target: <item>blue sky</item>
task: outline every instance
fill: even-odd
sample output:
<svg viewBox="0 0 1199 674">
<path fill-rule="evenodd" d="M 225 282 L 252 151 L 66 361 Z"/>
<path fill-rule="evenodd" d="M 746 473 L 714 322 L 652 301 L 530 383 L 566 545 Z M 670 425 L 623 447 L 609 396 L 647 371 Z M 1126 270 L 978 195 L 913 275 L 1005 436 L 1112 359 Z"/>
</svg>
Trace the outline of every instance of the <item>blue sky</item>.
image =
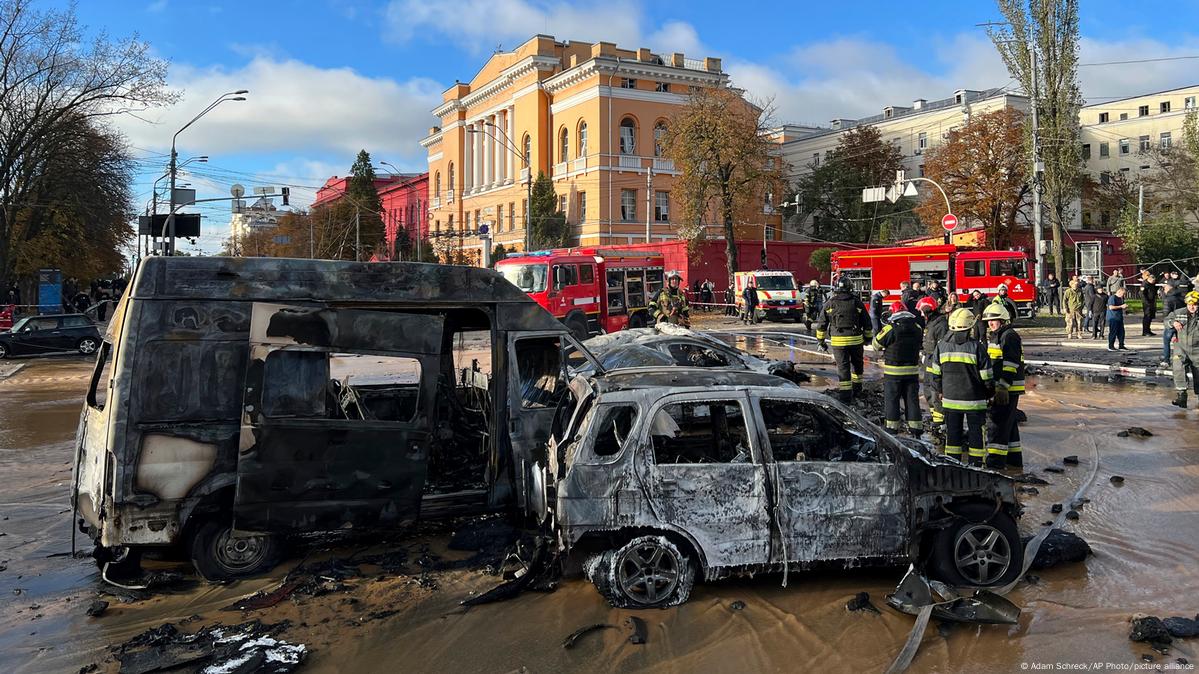
<svg viewBox="0 0 1199 674">
<path fill-rule="evenodd" d="M 886 105 L 948 96 L 957 88 L 980 89 L 1013 84 L 978 23 L 1001 18 L 991 0 L 901 2 L 638 2 L 631 0 L 550 3 L 539 0 L 391 0 L 278 0 L 274 2 L 228 2 L 213 0 L 80 2 L 77 12 L 88 29 L 120 36 L 136 32 L 171 64 L 169 82 L 184 94 L 177 106 L 118 121 L 146 169 L 135 188 L 143 204 L 150 196 L 150 182 L 161 173 L 173 131 L 223 91 L 250 88 L 249 101 L 222 105 L 180 136 L 180 157 L 207 154 L 212 159 L 187 177 L 203 196 L 227 196 L 229 184 L 293 186 L 293 202 L 307 203 L 327 176 L 346 174 L 359 147 L 407 171 L 425 168 L 419 141 L 435 121 L 428 113 L 454 79 L 469 80 L 496 47 L 511 48 L 538 32 L 564 39 L 609 40 L 624 46 L 720 57 L 735 82 L 757 99 L 773 101 L 778 122 L 824 123 L 833 118 L 876 114 Z M 1083 63 L 1199 54 L 1199 4 L 1196 0 L 1152 1 L 1082 0 Z M 1081 73 L 1084 96 L 1093 101 L 1199 83 L 1199 60 L 1182 60 L 1132 66 L 1087 67 Z M 229 232 L 227 206 L 206 206 L 202 248 L 212 251 Z"/>
</svg>

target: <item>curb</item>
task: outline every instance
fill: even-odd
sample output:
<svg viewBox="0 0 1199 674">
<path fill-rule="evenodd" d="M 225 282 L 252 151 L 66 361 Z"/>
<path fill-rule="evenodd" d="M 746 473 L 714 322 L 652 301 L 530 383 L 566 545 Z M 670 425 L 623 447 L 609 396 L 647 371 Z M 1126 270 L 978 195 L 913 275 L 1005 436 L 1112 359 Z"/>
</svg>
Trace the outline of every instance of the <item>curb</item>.
<svg viewBox="0 0 1199 674">
<path fill-rule="evenodd" d="M 28 365 L 27 363 L 20 363 L 14 365 L 12 369 L 7 371 L 0 369 L 0 381 L 3 381 L 16 375 Z"/>
</svg>

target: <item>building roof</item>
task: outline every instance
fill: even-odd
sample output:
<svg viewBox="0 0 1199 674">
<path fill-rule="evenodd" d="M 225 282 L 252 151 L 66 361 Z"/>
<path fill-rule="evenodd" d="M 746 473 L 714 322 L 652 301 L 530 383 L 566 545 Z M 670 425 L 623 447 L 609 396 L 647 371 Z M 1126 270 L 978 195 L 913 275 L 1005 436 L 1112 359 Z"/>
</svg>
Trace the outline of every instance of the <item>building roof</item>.
<svg viewBox="0 0 1199 674">
<path fill-rule="evenodd" d="M 1092 108 L 1105 107 L 1120 102 L 1134 99 L 1171 93 L 1191 89 L 1199 88 L 1199 84 L 1194 84 L 1155 92 L 1151 92 L 1115 99 L 1108 100 L 1101 103 L 1088 103 L 1081 107 L 1085 108 Z"/>
</svg>

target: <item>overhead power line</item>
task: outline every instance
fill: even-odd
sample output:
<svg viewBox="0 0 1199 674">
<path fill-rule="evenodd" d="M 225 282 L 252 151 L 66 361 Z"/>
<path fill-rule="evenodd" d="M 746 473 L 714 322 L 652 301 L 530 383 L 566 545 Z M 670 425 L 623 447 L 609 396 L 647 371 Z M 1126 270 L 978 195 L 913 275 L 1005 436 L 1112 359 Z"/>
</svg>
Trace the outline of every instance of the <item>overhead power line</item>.
<svg viewBox="0 0 1199 674">
<path fill-rule="evenodd" d="M 1199 55 L 1187 55 L 1185 56 L 1164 57 L 1143 59 L 1090 63 L 1084 63 L 1078 64 L 1078 67 L 1091 67 L 1148 63 L 1187 60 L 1194 60 L 1199 59 Z"/>
</svg>

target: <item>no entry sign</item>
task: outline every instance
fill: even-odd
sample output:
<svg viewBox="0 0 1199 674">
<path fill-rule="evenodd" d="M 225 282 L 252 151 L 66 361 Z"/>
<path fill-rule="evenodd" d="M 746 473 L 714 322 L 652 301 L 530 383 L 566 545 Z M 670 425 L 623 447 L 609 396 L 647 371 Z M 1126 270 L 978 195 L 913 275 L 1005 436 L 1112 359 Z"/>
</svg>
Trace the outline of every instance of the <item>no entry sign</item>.
<svg viewBox="0 0 1199 674">
<path fill-rule="evenodd" d="M 958 219 L 956 215 L 949 213 L 942 217 L 941 223 L 944 230 L 951 231 L 957 227 L 958 223 Z"/>
</svg>

